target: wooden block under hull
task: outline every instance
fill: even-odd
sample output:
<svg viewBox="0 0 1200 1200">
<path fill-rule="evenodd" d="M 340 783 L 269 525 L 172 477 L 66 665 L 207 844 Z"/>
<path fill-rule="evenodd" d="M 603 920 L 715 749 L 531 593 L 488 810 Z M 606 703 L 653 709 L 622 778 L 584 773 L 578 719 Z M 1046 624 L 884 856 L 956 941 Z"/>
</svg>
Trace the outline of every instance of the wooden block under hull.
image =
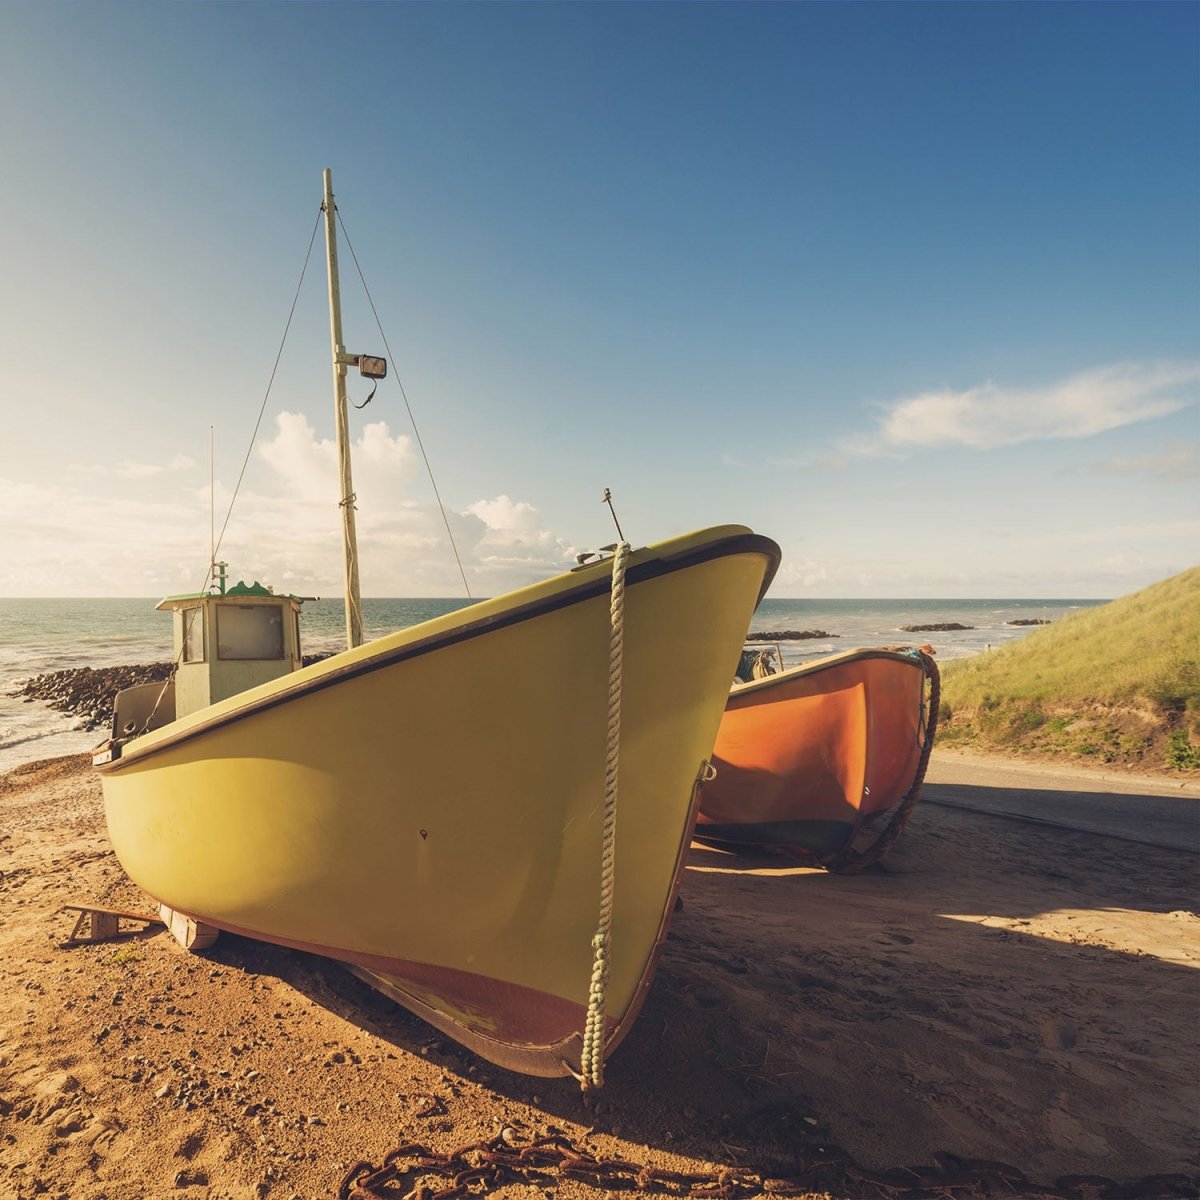
<svg viewBox="0 0 1200 1200">
<path fill-rule="evenodd" d="M 158 907 L 159 916 L 165 926 L 182 946 L 190 951 L 199 951 L 211 947 L 217 939 L 219 931 L 216 927 L 203 923 L 160 903 Z"/>
</svg>

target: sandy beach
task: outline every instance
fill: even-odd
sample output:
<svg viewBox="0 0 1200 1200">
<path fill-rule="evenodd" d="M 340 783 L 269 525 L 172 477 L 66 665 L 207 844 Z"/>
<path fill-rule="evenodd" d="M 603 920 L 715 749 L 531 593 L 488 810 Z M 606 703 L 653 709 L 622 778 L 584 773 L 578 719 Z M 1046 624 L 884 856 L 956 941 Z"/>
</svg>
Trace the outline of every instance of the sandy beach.
<svg viewBox="0 0 1200 1200">
<path fill-rule="evenodd" d="M 76 901 L 151 912 L 147 899 L 126 878 L 107 845 L 98 780 L 83 756 L 25 765 L 0 780 L 0 1197 L 111 1200 L 173 1196 L 207 1200 L 333 1197 L 356 1162 L 379 1164 L 391 1148 L 415 1141 L 440 1154 L 503 1134 L 511 1145 L 557 1135 L 597 1158 L 618 1158 L 659 1173 L 739 1170 L 725 1179 L 726 1195 L 955 1196 L 1104 1193 L 1073 1175 L 1142 1182 L 1121 1195 L 1195 1194 L 1200 1057 L 1197 857 L 1189 853 L 923 803 L 883 866 L 853 878 L 694 847 L 665 955 L 643 1014 L 609 1064 L 606 1090 L 585 1100 L 572 1080 L 526 1079 L 479 1060 L 327 961 L 226 935 L 202 955 L 188 955 L 162 929 L 118 942 L 62 948 L 74 919 L 60 907 Z M 493 1196 L 601 1197 L 619 1186 L 546 1168 L 477 1184 Z M 395 1178 L 380 1195 L 404 1196 L 420 1173 Z M 644 1176 L 639 1193 L 668 1194 L 663 1176 Z"/>
</svg>

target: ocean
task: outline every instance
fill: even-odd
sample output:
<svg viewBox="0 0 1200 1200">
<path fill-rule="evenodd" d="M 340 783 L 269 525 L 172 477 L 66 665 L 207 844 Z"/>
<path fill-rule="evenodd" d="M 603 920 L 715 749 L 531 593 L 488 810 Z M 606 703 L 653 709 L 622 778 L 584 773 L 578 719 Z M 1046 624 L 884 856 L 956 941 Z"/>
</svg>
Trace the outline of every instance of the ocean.
<svg viewBox="0 0 1200 1200">
<path fill-rule="evenodd" d="M 28 761 L 91 750 L 103 738 L 103 732 L 81 730 L 76 718 L 10 695 L 16 686 L 35 675 L 68 668 L 130 665 L 171 659 L 171 616 L 154 611 L 155 599 L 0 599 L 0 773 Z M 822 630 L 834 636 L 782 643 L 785 667 L 858 646 L 931 643 L 940 662 L 983 652 L 1025 635 L 1034 627 L 1010 624 L 1017 620 L 1055 620 L 1104 601 L 1052 599 L 767 599 L 759 606 L 750 631 Z M 365 641 L 464 607 L 465 599 L 375 599 L 363 600 L 364 637 Z M 327 599 L 304 604 L 301 627 L 305 654 L 344 648 L 344 618 L 341 600 Z M 970 629 L 941 632 L 902 634 L 901 625 L 958 623 Z"/>
</svg>

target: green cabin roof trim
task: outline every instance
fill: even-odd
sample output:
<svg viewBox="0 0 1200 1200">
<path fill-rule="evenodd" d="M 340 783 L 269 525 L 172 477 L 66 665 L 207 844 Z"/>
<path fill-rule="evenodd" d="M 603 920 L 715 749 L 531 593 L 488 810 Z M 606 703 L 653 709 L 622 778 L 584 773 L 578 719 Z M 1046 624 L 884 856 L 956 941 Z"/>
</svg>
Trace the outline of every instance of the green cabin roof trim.
<svg viewBox="0 0 1200 1200">
<path fill-rule="evenodd" d="M 243 580 L 222 592 L 207 591 L 166 596 L 156 607 L 157 611 L 176 605 L 188 602 L 197 602 L 206 600 L 250 597 L 255 598 L 267 598 L 302 603 L 305 598 L 289 594 L 277 594 L 269 587 L 256 580 L 253 584 L 247 585 Z"/>
</svg>

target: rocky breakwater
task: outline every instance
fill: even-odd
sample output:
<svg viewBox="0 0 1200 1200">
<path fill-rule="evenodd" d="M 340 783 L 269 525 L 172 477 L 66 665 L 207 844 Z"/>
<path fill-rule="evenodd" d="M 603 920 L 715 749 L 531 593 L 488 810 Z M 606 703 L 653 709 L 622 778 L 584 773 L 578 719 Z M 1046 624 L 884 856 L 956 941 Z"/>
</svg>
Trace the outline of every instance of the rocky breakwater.
<svg viewBox="0 0 1200 1200">
<path fill-rule="evenodd" d="M 113 666 L 97 668 L 85 667 L 67 669 L 41 674 L 26 681 L 8 695 L 13 698 L 22 699 L 27 703 L 40 701 L 57 710 L 69 713 L 81 719 L 80 728 L 90 731 L 109 727 L 112 717 L 114 698 L 121 689 L 145 683 L 165 681 L 170 675 L 174 666 L 169 661 L 148 664 Z M 304 655 L 303 662 L 306 666 L 330 657 L 329 653 Z"/>
<path fill-rule="evenodd" d="M 111 721 L 114 697 L 119 690 L 142 683 L 163 681 L 169 677 L 172 663 L 160 662 L 128 666 L 71 668 L 42 674 L 28 680 L 9 695 L 27 702 L 40 701 L 55 709 L 81 718 L 81 729 L 92 730 L 108 727 Z"/>
<path fill-rule="evenodd" d="M 900 626 L 902 632 L 940 632 L 974 630 L 976 627 L 954 622 L 935 623 Z"/>
<path fill-rule="evenodd" d="M 746 636 L 746 642 L 768 642 L 835 638 L 841 636 L 822 630 L 779 630 L 751 633 Z"/>
</svg>

